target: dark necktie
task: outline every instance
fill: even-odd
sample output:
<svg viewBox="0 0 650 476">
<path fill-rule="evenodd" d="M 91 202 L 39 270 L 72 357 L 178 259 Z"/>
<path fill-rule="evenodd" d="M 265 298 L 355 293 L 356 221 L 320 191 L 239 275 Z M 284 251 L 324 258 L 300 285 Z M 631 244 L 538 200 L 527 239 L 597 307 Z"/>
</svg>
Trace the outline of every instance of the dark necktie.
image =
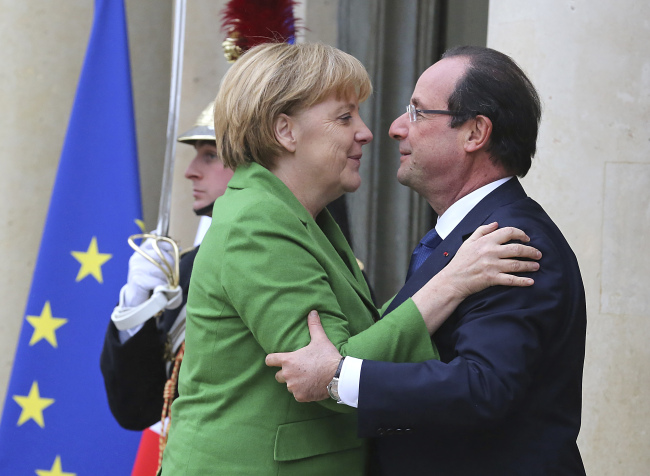
<svg viewBox="0 0 650 476">
<path fill-rule="evenodd" d="M 442 240 L 433 227 L 422 239 L 413 252 L 411 258 L 406 278 L 407 282 L 410 277 L 424 262 L 431 254 L 434 250 L 442 241 Z"/>
</svg>

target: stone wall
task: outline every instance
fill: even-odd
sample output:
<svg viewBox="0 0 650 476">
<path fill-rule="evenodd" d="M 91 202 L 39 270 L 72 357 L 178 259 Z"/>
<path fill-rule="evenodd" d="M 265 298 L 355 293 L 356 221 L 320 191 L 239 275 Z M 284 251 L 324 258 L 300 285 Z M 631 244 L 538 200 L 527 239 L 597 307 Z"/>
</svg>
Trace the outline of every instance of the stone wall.
<svg viewBox="0 0 650 476">
<path fill-rule="evenodd" d="M 588 313 L 587 351 L 584 375 L 583 424 L 579 442 L 588 474 L 592 476 L 649 474 L 650 468 L 650 348 L 646 341 L 650 336 L 650 256 L 646 250 L 650 229 L 650 24 L 650 3 L 627 0 L 614 2 L 507 0 L 490 0 L 487 45 L 513 56 L 529 75 L 539 91 L 544 107 L 537 155 L 530 173 L 523 181 L 528 193 L 539 201 L 561 228 L 578 257 L 586 289 Z"/>
</svg>

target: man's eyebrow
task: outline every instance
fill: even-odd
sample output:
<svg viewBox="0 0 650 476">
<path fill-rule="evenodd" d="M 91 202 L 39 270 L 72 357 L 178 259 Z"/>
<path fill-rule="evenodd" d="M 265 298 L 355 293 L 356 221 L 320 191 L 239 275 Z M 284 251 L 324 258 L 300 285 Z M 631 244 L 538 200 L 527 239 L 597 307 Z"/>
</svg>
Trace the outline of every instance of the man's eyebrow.
<svg viewBox="0 0 650 476">
<path fill-rule="evenodd" d="M 416 98 L 412 98 L 411 100 L 411 104 L 412 104 L 416 107 L 418 107 L 420 104 L 419 100 Z"/>
</svg>

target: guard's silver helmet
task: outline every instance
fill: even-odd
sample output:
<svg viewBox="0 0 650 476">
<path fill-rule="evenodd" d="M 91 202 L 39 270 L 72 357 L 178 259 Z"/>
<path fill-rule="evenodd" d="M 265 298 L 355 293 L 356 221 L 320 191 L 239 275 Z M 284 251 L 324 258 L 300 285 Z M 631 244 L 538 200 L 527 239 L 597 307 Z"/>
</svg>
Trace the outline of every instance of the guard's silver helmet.
<svg viewBox="0 0 650 476">
<path fill-rule="evenodd" d="M 192 128 L 181 134 L 178 138 L 178 142 L 187 143 L 191 145 L 195 142 L 201 140 L 216 141 L 214 126 L 214 102 L 211 102 L 201 113 L 198 117 L 195 124 Z"/>
</svg>

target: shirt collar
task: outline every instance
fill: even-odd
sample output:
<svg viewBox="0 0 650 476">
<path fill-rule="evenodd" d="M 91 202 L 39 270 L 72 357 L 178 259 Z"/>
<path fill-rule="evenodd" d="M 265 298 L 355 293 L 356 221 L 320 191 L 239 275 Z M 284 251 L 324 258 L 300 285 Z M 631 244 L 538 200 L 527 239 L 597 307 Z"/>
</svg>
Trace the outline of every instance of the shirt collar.
<svg viewBox="0 0 650 476">
<path fill-rule="evenodd" d="M 435 228 L 439 236 L 444 240 L 463 219 L 481 200 L 494 190 L 512 178 L 511 176 L 490 183 L 481 187 L 456 201 L 438 218 Z"/>
</svg>

